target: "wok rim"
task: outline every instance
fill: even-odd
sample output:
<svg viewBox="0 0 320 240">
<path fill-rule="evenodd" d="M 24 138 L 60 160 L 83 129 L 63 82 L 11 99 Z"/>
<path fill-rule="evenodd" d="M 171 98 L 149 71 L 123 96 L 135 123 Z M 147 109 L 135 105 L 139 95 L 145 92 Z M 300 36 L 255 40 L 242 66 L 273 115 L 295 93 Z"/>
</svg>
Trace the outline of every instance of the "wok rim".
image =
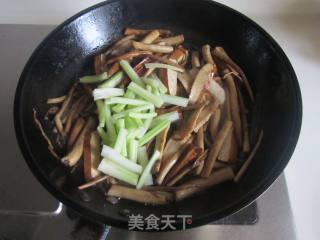
<svg viewBox="0 0 320 240">
<path fill-rule="evenodd" d="M 197 218 L 193 218 L 192 224 L 190 228 L 198 227 L 220 219 L 237 212 L 250 204 L 263 194 L 275 181 L 282 172 L 288 163 L 292 155 L 297 144 L 301 128 L 302 120 L 302 99 L 298 80 L 294 70 L 288 58 L 282 49 L 278 44 L 265 30 L 252 20 L 243 14 L 223 4 L 208 0 L 200 0 L 209 4 L 217 6 L 241 18 L 257 30 L 276 52 L 278 58 L 286 68 L 285 70 L 289 73 L 293 86 L 293 89 L 296 100 L 294 123 L 289 136 L 287 146 L 280 157 L 277 165 L 272 172 L 270 172 L 264 180 L 249 191 L 240 199 L 236 203 L 231 206 L 227 206 L 215 213 L 209 213 Z M 43 39 L 33 52 L 26 64 L 20 76 L 18 84 L 16 89 L 14 101 L 14 124 L 17 141 L 23 156 L 29 167 L 34 175 L 38 180 L 54 197 L 67 206 L 93 221 L 99 223 L 104 223 L 116 227 L 127 229 L 127 221 L 119 220 L 104 214 L 97 213 L 88 208 L 73 201 L 69 196 L 58 189 L 51 183 L 49 179 L 35 163 L 34 157 L 27 143 L 23 123 L 21 119 L 21 115 L 20 102 L 22 101 L 21 94 L 30 67 L 38 54 L 48 41 L 51 38 L 65 26 L 85 14 L 104 5 L 108 5 L 115 2 L 119 2 L 123 0 L 108 0 L 87 8 L 72 16 L 60 24 Z M 182 226 L 177 226 L 177 230 Z"/>
</svg>

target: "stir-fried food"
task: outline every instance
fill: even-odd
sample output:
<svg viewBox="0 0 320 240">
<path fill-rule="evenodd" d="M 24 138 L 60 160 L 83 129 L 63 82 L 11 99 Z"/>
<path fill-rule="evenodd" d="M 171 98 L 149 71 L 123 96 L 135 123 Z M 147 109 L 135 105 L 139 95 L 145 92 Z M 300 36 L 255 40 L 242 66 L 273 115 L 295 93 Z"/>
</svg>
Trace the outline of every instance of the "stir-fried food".
<svg viewBox="0 0 320 240">
<path fill-rule="evenodd" d="M 149 30 L 126 28 L 122 37 L 106 50 L 94 57 L 94 75 L 81 77 L 64 96 L 51 96 L 47 99 L 48 109 L 42 121 L 34 108 L 34 120 L 46 142 L 50 153 L 68 167 L 81 166 L 83 170 L 83 184 L 78 187 L 79 191 L 102 184 L 108 198 L 122 198 L 148 204 L 165 204 L 187 198 L 229 180 L 239 181 L 249 166 L 263 138 L 263 130 L 256 138 L 250 139 L 251 134 L 249 114 L 255 99 L 252 89 L 247 78 L 239 65 L 235 63 L 222 47 L 207 44 L 195 49 L 189 49 L 184 46 L 184 35 L 173 35 L 170 30 L 160 29 Z M 53 120 L 50 128 L 44 128 L 43 122 Z"/>
</svg>

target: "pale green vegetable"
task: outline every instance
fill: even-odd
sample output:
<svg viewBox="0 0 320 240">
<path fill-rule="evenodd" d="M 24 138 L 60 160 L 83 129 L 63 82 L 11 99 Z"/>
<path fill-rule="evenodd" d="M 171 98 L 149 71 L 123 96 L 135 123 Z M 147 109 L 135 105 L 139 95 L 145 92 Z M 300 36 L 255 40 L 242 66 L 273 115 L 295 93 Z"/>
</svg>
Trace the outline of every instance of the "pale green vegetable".
<svg viewBox="0 0 320 240">
<path fill-rule="evenodd" d="M 159 123 L 162 120 L 167 120 L 171 122 L 172 123 L 176 121 L 180 120 L 181 117 L 178 111 L 173 111 L 171 112 L 167 112 L 169 113 L 162 114 L 158 116 L 153 119 L 150 127 L 152 127 Z"/>
<path fill-rule="evenodd" d="M 165 102 L 163 103 L 175 105 L 183 107 L 186 107 L 188 105 L 189 99 L 187 98 L 176 96 L 169 95 L 163 94 L 165 95 L 161 95 L 160 98 Z"/>
<path fill-rule="evenodd" d="M 145 110 L 154 109 L 154 106 L 151 104 L 147 104 L 149 105 L 144 105 L 140 106 L 130 109 L 128 109 L 124 111 L 113 115 L 112 117 L 114 121 L 115 121 L 120 118 L 122 118 L 126 116 L 131 112 L 140 112 Z"/>
<path fill-rule="evenodd" d="M 104 104 L 103 100 L 97 100 L 96 102 L 98 111 L 99 125 L 99 127 L 104 127 L 106 122 L 106 117 Z"/>
<path fill-rule="evenodd" d="M 115 150 L 120 153 L 122 149 L 122 148 L 126 141 L 127 131 L 126 129 L 122 128 L 121 128 L 119 132 L 114 146 L 114 150 Z"/>
<path fill-rule="evenodd" d="M 131 112 L 130 114 L 129 112 L 129 117 L 131 117 L 137 119 L 145 119 L 152 118 L 158 115 L 156 114 L 158 113 L 153 112 L 155 113 L 139 113 Z"/>
<path fill-rule="evenodd" d="M 153 94 L 133 82 L 131 82 L 128 87 L 128 89 L 129 89 L 144 99 L 152 103 L 157 107 L 161 107 L 163 103 L 163 101 L 160 97 Z"/>
<path fill-rule="evenodd" d="M 107 145 L 110 144 L 109 140 L 108 135 L 105 131 L 104 128 L 100 127 L 99 128 L 98 126 L 97 131 L 99 135 L 102 140 L 103 144 Z"/>
<path fill-rule="evenodd" d="M 151 158 L 144 169 L 138 181 L 138 183 L 136 187 L 137 189 L 141 189 L 143 187 L 145 182 L 148 175 L 151 174 L 151 170 L 156 161 L 158 160 L 160 156 L 160 152 L 156 150 L 153 154 Z"/>
<path fill-rule="evenodd" d="M 105 109 L 106 125 L 107 129 L 107 133 L 110 139 L 111 144 L 112 143 L 115 142 L 116 138 L 116 130 L 114 125 L 111 119 L 113 118 L 111 116 L 110 105 L 104 104 Z"/>
<path fill-rule="evenodd" d="M 98 75 L 88 76 L 81 77 L 80 80 L 81 83 L 89 84 L 98 83 L 103 81 L 107 79 L 108 78 L 108 74 L 105 72 L 102 73 Z"/>
<path fill-rule="evenodd" d="M 116 129 L 118 133 L 119 133 L 119 132 L 121 128 L 125 128 L 125 120 L 123 119 L 117 119 L 116 124 Z"/>
<path fill-rule="evenodd" d="M 168 91 L 166 87 L 163 83 L 154 72 L 153 74 L 152 72 L 151 76 L 153 79 L 159 83 L 158 88 L 160 93 L 163 94 L 164 94 Z"/>
<path fill-rule="evenodd" d="M 133 185 L 136 185 L 138 181 L 139 177 L 139 175 L 130 171 L 129 170 L 114 162 L 108 159 L 103 159 L 99 165 L 97 169 L 105 174 L 106 174 L 115 178 Z"/>
<path fill-rule="evenodd" d="M 99 100 L 100 99 L 104 99 L 112 97 L 121 96 L 125 95 L 124 94 L 124 90 L 120 88 L 97 88 L 93 90 L 93 96 L 95 101 Z"/>
<path fill-rule="evenodd" d="M 105 99 L 106 104 L 118 104 L 135 105 L 144 105 L 151 104 L 148 102 L 143 100 L 139 100 L 130 98 L 120 97 L 112 97 L 110 98 L 106 100 Z"/>
<path fill-rule="evenodd" d="M 103 83 L 98 86 L 100 88 L 111 88 L 115 87 L 119 84 L 120 84 L 124 75 L 125 74 L 121 71 L 118 72 L 113 75 Z"/>
<path fill-rule="evenodd" d="M 167 120 L 161 120 L 161 121 L 146 133 L 139 141 L 139 146 L 141 146 L 145 144 L 155 137 L 156 136 L 162 131 L 170 125 L 170 122 Z"/>
<path fill-rule="evenodd" d="M 121 60 L 119 63 L 122 68 L 126 73 L 132 82 L 133 82 L 141 86 L 144 86 L 144 84 L 138 75 L 135 71 L 131 66 L 128 61 L 124 60 Z"/>
<path fill-rule="evenodd" d="M 132 139 L 130 140 L 129 141 L 128 148 L 129 156 L 129 160 L 131 160 L 133 162 L 137 162 L 138 145 L 138 141 L 133 139 Z"/>
<path fill-rule="evenodd" d="M 142 147 L 138 147 L 138 155 L 137 160 L 138 162 L 143 168 L 144 169 L 148 162 L 148 155 L 146 146 L 140 146 Z"/>
<path fill-rule="evenodd" d="M 102 156 L 117 163 L 123 167 L 133 172 L 137 173 L 141 173 L 142 171 L 142 167 L 139 165 L 129 160 L 125 157 L 118 153 L 117 151 L 110 147 L 106 145 L 104 145 L 101 154 Z"/>
</svg>

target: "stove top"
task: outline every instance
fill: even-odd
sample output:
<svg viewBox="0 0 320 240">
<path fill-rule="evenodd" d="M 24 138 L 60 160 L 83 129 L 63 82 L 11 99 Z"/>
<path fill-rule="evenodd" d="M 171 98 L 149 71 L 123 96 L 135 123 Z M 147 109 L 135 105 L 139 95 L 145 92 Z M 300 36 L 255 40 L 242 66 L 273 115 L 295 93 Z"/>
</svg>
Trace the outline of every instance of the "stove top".
<svg viewBox="0 0 320 240">
<path fill-rule="evenodd" d="M 40 41 L 55 27 L 51 26 L 18 25 L 0 25 L 0 50 L 2 58 L 0 69 L 2 76 L 0 80 L 0 121 L 1 125 L 0 142 L 2 153 L 0 173 L 0 240 L 15 240 L 26 239 L 30 240 L 57 239 L 61 240 L 74 239 L 80 240 L 103 239 L 150 239 L 150 233 L 134 232 L 118 229 L 92 223 L 82 218 L 75 212 L 66 208 L 48 193 L 37 181 L 28 168 L 20 152 L 15 136 L 13 121 L 13 102 L 16 85 L 20 74 L 26 61 Z M 295 237 L 289 200 L 284 178 L 282 175 L 275 184 L 257 201 L 237 213 L 206 226 L 184 231 L 160 233 L 153 233 L 152 237 L 156 239 L 165 239 L 169 238 L 180 239 L 211 239 L 217 235 L 217 239 L 291 239 L 295 239 Z"/>
</svg>

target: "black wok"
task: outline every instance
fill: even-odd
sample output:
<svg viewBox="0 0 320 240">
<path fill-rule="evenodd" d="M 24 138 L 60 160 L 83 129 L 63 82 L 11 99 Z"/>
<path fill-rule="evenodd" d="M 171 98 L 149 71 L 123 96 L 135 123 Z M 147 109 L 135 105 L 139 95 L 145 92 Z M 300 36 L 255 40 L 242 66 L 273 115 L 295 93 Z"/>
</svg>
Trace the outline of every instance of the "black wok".
<svg viewBox="0 0 320 240">
<path fill-rule="evenodd" d="M 132 213 L 147 216 L 152 213 L 159 217 L 164 214 L 191 214 L 194 222 L 188 227 L 203 225 L 238 211 L 259 197 L 277 178 L 288 162 L 294 150 L 300 130 L 302 115 L 302 104 L 298 82 L 293 69 L 284 53 L 274 40 L 260 27 L 242 14 L 215 2 L 204 0 L 115 0 L 101 3 L 85 10 L 67 20 L 59 26 L 38 46 L 25 66 L 16 91 L 14 110 L 15 128 L 20 147 L 29 166 L 36 177 L 57 199 L 86 217 L 95 221 L 127 229 L 128 218 L 121 214 L 125 208 Z M 46 101 L 47 97 L 59 96 L 66 93 L 74 81 L 84 74 L 93 73 L 93 56 L 117 39 L 125 26 L 141 28 L 168 28 L 175 32 L 184 34 L 188 44 L 200 46 L 205 43 L 223 46 L 231 56 L 243 69 L 251 83 L 256 97 L 256 102 L 251 113 L 252 140 L 256 138 L 258 130 L 263 127 L 264 137 L 260 148 L 247 172 L 238 184 L 229 182 L 213 188 L 202 194 L 180 202 L 162 206 L 148 206 L 123 199 L 116 205 L 106 204 L 104 194 L 92 188 L 82 193 L 75 189 L 83 180 L 79 176 L 82 168 L 81 164 L 71 173 L 49 154 L 45 143 L 33 122 L 32 108 L 37 109 L 39 116 L 43 116 L 47 108 Z M 178 228 L 183 226 L 178 222 Z"/>
</svg>

